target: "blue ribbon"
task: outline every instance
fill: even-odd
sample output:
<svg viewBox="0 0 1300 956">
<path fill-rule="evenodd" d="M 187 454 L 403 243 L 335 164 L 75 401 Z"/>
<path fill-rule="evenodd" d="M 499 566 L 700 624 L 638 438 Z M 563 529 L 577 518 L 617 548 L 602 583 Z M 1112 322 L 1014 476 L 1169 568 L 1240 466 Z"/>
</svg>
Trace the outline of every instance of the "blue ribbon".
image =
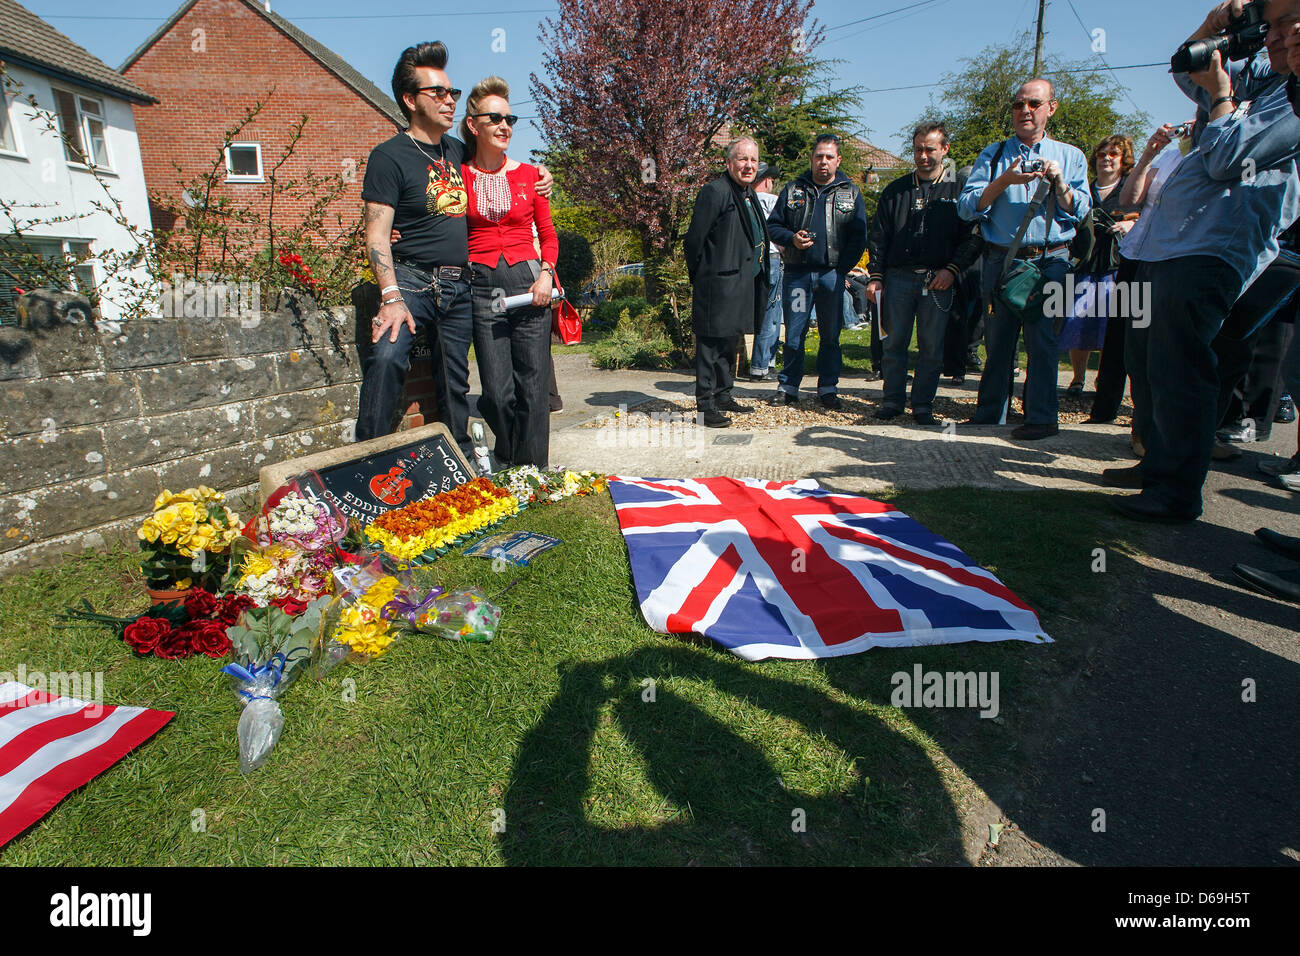
<svg viewBox="0 0 1300 956">
<path fill-rule="evenodd" d="M 260 682 L 264 676 L 270 675 L 272 687 L 278 686 L 283 676 L 284 670 L 293 655 L 275 654 L 266 664 L 250 663 L 247 668 L 237 663 L 231 663 L 222 667 L 221 672 L 235 677 L 242 683 L 250 685 Z M 237 692 L 249 700 L 264 699 L 273 699 L 267 695 L 256 695 L 242 688 Z M 306 652 L 306 648 L 298 648 L 295 652 Z"/>
</svg>

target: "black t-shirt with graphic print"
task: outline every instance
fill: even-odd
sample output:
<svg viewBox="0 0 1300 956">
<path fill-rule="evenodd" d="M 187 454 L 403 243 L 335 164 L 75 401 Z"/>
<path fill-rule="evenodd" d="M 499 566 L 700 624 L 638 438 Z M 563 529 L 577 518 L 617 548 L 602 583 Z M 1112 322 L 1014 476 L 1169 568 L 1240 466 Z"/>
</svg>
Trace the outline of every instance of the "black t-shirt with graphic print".
<svg viewBox="0 0 1300 956">
<path fill-rule="evenodd" d="M 418 143 L 404 132 L 374 147 L 367 163 L 362 192 L 363 200 L 391 206 L 395 210 L 394 225 L 402 237 L 393 247 L 395 257 L 426 267 L 441 265 L 464 265 L 468 260 L 467 233 L 467 195 L 461 174 L 461 165 L 465 156 L 465 145 L 450 135 L 442 136 L 439 144 Z"/>
</svg>

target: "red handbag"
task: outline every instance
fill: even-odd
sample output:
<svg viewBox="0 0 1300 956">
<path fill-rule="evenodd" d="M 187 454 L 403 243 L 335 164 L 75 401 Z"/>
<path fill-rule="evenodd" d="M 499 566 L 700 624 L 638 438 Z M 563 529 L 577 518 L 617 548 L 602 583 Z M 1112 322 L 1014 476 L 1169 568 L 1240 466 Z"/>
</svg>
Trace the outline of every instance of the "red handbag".
<svg viewBox="0 0 1300 956">
<path fill-rule="evenodd" d="M 564 298 L 559 298 L 552 305 L 552 314 L 553 318 L 552 327 L 564 345 L 573 345 L 580 344 L 582 339 L 582 331 L 580 315 L 570 302 Z"/>
</svg>

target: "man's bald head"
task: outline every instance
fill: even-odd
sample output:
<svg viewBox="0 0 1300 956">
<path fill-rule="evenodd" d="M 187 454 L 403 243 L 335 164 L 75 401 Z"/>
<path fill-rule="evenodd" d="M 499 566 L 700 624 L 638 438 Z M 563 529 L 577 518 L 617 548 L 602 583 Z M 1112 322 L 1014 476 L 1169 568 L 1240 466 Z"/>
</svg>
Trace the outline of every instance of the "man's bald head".
<svg viewBox="0 0 1300 956">
<path fill-rule="evenodd" d="M 1050 81 L 1043 78 L 1034 78 L 1022 84 L 1017 91 L 1012 101 L 1012 126 L 1018 138 L 1028 146 L 1042 139 L 1046 131 L 1047 122 L 1057 109 L 1054 86 Z"/>
</svg>

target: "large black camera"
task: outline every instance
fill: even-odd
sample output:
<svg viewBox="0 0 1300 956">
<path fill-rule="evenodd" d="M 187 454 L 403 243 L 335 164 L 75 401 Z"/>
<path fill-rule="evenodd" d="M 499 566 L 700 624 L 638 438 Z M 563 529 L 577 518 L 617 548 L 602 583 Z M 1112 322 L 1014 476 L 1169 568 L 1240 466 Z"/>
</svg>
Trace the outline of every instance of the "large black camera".
<svg viewBox="0 0 1300 956">
<path fill-rule="evenodd" d="M 1171 59 L 1171 73 L 1201 72 L 1209 67 L 1215 50 L 1219 51 L 1223 62 L 1247 59 L 1264 47 L 1269 25 L 1262 15 L 1263 3 L 1253 2 L 1245 5 L 1240 16 L 1231 19 L 1225 32 L 1216 36 L 1184 43 Z"/>
</svg>

